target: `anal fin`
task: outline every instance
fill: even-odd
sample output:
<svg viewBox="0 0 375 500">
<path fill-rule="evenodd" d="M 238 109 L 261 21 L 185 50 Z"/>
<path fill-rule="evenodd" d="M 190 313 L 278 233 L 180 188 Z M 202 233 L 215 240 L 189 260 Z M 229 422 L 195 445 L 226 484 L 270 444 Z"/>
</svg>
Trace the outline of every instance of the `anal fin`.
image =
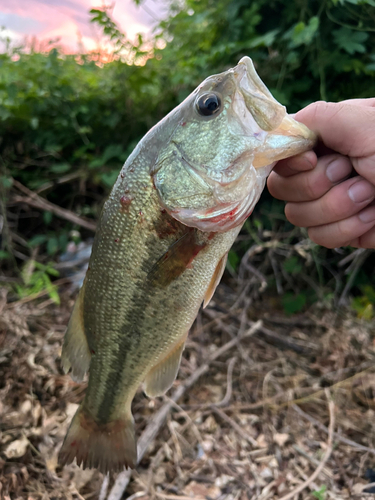
<svg viewBox="0 0 375 500">
<path fill-rule="evenodd" d="M 61 359 L 63 369 L 66 374 L 71 367 L 72 369 L 71 377 L 76 381 L 81 381 L 87 371 L 88 371 L 91 359 L 91 355 L 87 339 L 84 330 L 83 305 L 84 285 L 80 291 L 74 305 L 65 336 L 63 345 Z"/>
<path fill-rule="evenodd" d="M 144 391 L 148 397 L 155 397 L 163 395 L 172 385 L 177 376 L 180 364 L 182 353 L 184 349 L 187 336 L 186 333 L 173 347 L 166 356 L 149 371 L 144 382 Z"/>
<path fill-rule="evenodd" d="M 227 252 L 220 260 L 218 263 L 205 294 L 204 300 L 203 307 L 204 308 L 208 305 L 221 279 L 224 272 L 228 255 Z"/>
</svg>

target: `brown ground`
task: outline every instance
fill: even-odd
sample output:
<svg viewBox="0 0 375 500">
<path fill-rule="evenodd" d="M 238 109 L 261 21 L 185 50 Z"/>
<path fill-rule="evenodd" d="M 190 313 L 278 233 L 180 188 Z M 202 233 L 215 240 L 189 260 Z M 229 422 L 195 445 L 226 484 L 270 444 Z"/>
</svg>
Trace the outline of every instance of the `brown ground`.
<svg viewBox="0 0 375 500">
<path fill-rule="evenodd" d="M 138 437 L 157 414 L 157 409 L 169 404 L 171 409 L 133 475 L 122 497 L 113 486 L 115 478 L 110 478 L 108 488 L 102 486 L 103 476 L 95 470 L 81 470 L 73 465 L 61 469 L 57 464 L 57 454 L 69 422 L 84 393 L 84 384 L 78 384 L 62 373 L 59 358 L 63 334 L 74 299 L 67 290 L 61 290 L 62 306 L 58 307 L 45 297 L 6 304 L 5 292 L 0 298 L 0 469 L 0 497 L 6 499 L 99 499 L 137 498 L 181 500 L 190 498 L 214 500 L 328 499 L 373 498 L 372 494 L 362 492 L 366 485 L 375 480 L 375 399 L 374 336 L 370 324 L 355 319 L 348 314 L 338 315 L 317 306 L 307 314 L 287 317 L 275 309 L 273 299 L 247 300 L 242 288 L 232 283 L 232 288 L 222 284 L 209 307 L 200 313 L 188 340 L 178 379 L 169 397 L 190 382 L 208 360 L 209 368 L 174 405 L 169 398 L 149 400 L 140 391 L 133 405 Z M 298 487 L 302 488 L 302 493 L 289 493 Z M 218 356 L 216 352 L 222 345 L 224 352 Z M 263 322 L 254 324 L 260 317 Z"/>
</svg>

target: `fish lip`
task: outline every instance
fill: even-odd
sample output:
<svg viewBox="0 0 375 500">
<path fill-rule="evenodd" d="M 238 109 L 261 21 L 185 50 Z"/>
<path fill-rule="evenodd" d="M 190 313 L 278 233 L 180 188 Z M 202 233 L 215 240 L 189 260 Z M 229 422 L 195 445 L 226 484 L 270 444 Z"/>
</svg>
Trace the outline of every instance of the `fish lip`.
<svg viewBox="0 0 375 500">
<path fill-rule="evenodd" d="M 255 120 L 260 129 L 267 132 L 263 148 L 269 146 L 269 152 L 274 152 L 274 155 L 268 154 L 260 154 L 263 158 L 259 160 L 255 154 L 253 166 L 258 169 L 270 163 L 270 159 L 278 161 L 278 160 L 301 153 L 313 148 L 317 141 L 317 135 L 309 129 L 303 124 L 294 120 L 294 118 L 287 114 L 286 108 L 279 103 L 274 97 L 256 72 L 252 61 L 248 56 L 244 56 L 239 62 L 234 70 L 237 80 L 238 88 L 244 100 L 246 107 Z M 266 156 L 268 160 L 266 164 L 265 160 Z"/>
</svg>

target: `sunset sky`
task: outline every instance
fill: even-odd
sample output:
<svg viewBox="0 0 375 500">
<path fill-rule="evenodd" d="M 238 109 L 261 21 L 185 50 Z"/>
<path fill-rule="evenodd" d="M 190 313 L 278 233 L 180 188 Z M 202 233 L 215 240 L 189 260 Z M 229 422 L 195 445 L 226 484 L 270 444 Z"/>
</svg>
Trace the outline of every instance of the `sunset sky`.
<svg viewBox="0 0 375 500">
<path fill-rule="evenodd" d="M 94 25 L 90 23 L 90 17 L 88 13 L 91 8 L 100 8 L 104 3 L 100 0 L 0 0 L 0 26 L 6 27 L 5 34 L 13 39 L 22 41 L 26 37 L 36 36 L 38 40 L 48 41 L 57 37 L 61 38 L 61 43 L 67 51 L 75 51 L 78 47 L 78 41 L 80 37 L 86 50 L 92 50 L 96 48 L 98 43 L 100 30 Z M 156 23 L 156 19 L 162 17 L 169 0 L 146 0 L 141 7 L 137 7 L 132 0 L 119 0 L 110 3 L 114 6 L 112 13 L 113 18 L 131 39 L 138 32 L 148 33 Z"/>
</svg>

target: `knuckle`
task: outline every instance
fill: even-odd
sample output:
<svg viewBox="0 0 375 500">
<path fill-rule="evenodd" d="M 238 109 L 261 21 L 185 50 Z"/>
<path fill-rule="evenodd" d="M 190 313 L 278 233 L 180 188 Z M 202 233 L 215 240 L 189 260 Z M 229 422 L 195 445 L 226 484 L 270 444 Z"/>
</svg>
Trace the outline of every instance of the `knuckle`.
<svg viewBox="0 0 375 500">
<path fill-rule="evenodd" d="M 312 171 L 310 176 L 309 174 L 311 173 L 307 173 L 304 177 L 304 182 L 303 189 L 306 199 L 313 200 L 317 199 L 319 196 L 319 185 L 316 181 L 315 176 L 313 172 Z"/>
<path fill-rule="evenodd" d="M 350 212 L 351 204 L 343 204 L 337 202 L 337 193 L 333 192 L 328 192 L 326 198 L 322 204 L 322 216 L 330 218 L 332 222 L 339 220 L 346 216 Z"/>
</svg>

